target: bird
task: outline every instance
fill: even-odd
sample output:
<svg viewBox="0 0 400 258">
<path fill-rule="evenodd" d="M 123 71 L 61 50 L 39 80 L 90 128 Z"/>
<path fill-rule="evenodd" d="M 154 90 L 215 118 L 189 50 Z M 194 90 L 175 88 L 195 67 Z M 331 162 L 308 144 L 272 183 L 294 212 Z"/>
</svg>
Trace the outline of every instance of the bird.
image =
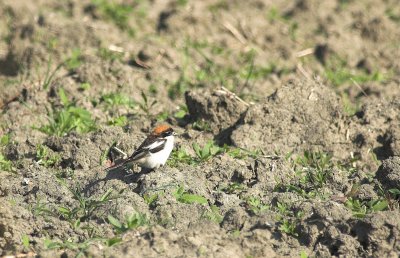
<svg viewBox="0 0 400 258">
<path fill-rule="evenodd" d="M 116 169 L 125 166 L 131 165 L 136 162 L 142 169 L 146 169 L 151 171 L 157 169 L 162 166 L 164 166 L 170 155 L 173 149 L 174 145 L 174 139 L 177 134 L 174 132 L 173 128 L 168 125 L 157 125 L 154 129 L 129 158 L 125 159 L 122 163 L 111 166 L 106 169 L 107 171 Z"/>
</svg>

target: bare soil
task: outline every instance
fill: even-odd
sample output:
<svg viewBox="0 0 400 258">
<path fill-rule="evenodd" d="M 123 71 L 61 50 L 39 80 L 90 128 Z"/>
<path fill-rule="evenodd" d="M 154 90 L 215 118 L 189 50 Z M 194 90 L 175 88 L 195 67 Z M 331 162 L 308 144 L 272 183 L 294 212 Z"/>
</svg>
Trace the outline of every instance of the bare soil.
<svg viewBox="0 0 400 258">
<path fill-rule="evenodd" d="M 36 1 L 4 0 L 0 2 L 0 155 L 0 256 L 23 254 L 42 257 L 227 257 L 397 257 L 400 253 L 400 68 L 400 7 L 396 0 L 334 1 L 300 0 L 296 1 L 178 0 L 65 1 L 45 0 Z M 161 123 L 171 124 L 179 134 L 174 155 L 166 166 L 150 173 L 141 172 L 138 168 L 105 172 L 113 157 L 110 149 L 113 144 L 130 155 L 155 125 Z M 82 131 L 77 127 L 70 132 L 51 135 L 38 129 L 49 123 L 54 112 L 68 105 L 86 110 L 94 122 L 94 130 Z M 203 146 L 212 141 L 221 148 L 216 155 L 199 162 L 192 144 Z M 122 223 L 132 214 L 139 216 L 137 224 L 122 232 L 110 221 L 110 215 Z M 48 157 L 60 157 L 48 165 L 37 155 L 40 148 L 46 149 Z M 179 188 L 197 201 L 183 201 L 177 197 Z M 121 124 L 110 122 L 121 116 L 126 120 Z M 309 176 L 318 170 L 323 178 Z M 111 100 L 110 94 L 118 95 L 120 99 Z M 70 217 L 65 212 L 75 210 Z"/>
</svg>

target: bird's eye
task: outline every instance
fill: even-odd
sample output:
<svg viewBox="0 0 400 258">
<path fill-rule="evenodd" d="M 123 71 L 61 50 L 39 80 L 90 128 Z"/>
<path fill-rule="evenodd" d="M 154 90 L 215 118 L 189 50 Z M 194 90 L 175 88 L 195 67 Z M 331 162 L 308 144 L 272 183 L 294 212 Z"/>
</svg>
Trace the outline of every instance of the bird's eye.
<svg viewBox="0 0 400 258">
<path fill-rule="evenodd" d="M 171 136 L 172 135 L 172 131 L 168 131 L 163 133 L 163 137 Z"/>
</svg>

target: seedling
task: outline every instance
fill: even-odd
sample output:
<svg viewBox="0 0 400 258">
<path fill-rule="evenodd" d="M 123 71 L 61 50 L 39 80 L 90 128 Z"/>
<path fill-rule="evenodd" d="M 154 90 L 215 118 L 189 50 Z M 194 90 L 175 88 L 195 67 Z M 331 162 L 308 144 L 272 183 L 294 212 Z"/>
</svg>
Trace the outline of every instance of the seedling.
<svg viewBox="0 0 400 258">
<path fill-rule="evenodd" d="M 223 217 L 220 210 L 217 206 L 213 205 L 211 205 L 209 211 L 205 211 L 203 214 L 203 217 L 208 219 L 217 223 L 221 223 L 223 219 Z"/>
<path fill-rule="evenodd" d="M 72 53 L 70 57 L 66 59 L 65 64 L 68 70 L 74 70 L 78 68 L 82 63 L 83 60 L 82 59 L 81 52 L 79 48 L 76 48 L 72 50 Z"/>
<path fill-rule="evenodd" d="M 387 190 L 389 191 L 389 193 L 393 194 L 393 195 L 395 198 L 400 197 L 400 189 L 394 188 L 392 189 Z"/>
<path fill-rule="evenodd" d="M 205 204 L 209 203 L 205 197 L 199 195 L 193 194 L 188 193 L 183 187 L 184 186 L 179 186 L 173 194 L 177 201 L 183 203 L 190 204 L 194 203 Z"/>
<path fill-rule="evenodd" d="M 328 80 L 335 86 L 340 86 L 347 83 L 352 83 L 361 84 L 372 81 L 381 82 L 386 81 L 389 76 L 384 74 L 380 71 L 376 71 L 372 73 L 368 73 L 362 70 L 360 71 L 354 71 L 350 70 L 347 66 L 347 62 L 342 58 L 338 56 L 333 56 L 327 63 L 325 70 L 325 75 Z"/>
<path fill-rule="evenodd" d="M 247 205 L 249 209 L 253 214 L 257 215 L 266 210 L 269 209 L 269 206 L 263 203 L 259 198 L 255 197 L 250 197 L 246 202 Z"/>
<path fill-rule="evenodd" d="M 333 164 L 331 161 L 332 156 L 328 154 L 320 152 L 315 152 L 305 151 L 303 156 L 298 157 L 295 162 L 296 169 L 296 173 L 303 176 L 302 181 L 304 183 L 310 183 L 315 190 L 324 186 L 329 175 L 330 175 L 333 168 Z"/>
<path fill-rule="evenodd" d="M 68 188 L 73 195 L 73 198 L 79 203 L 75 208 L 62 206 L 58 208 L 58 212 L 63 218 L 71 223 L 76 228 L 80 226 L 80 222 L 85 221 L 92 217 L 93 213 L 99 208 L 110 202 L 112 200 L 119 198 L 119 196 L 112 196 L 112 189 L 110 189 L 105 193 L 98 199 L 91 197 L 86 197 L 82 195 L 81 189 L 77 187 L 73 189 L 72 188 Z M 63 185 L 66 184 L 61 181 Z"/>
<path fill-rule="evenodd" d="M 42 145 L 38 145 L 36 148 L 36 154 L 37 164 L 42 165 L 45 167 L 49 167 L 57 165 L 60 161 L 61 160 L 61 156 L 59 154 L 55 153 L 46 146 Z"/>
<path fill-rule="evenodd" d="M 59 93 L 63 106 L 61 109 L 57 109 L 53 108 L 53 111 L 49 111 L 48 124 L 44 125 L 39 128 L 35 127 L 33 128 L 50 135 L 63 136 L 72 131 L 75 131 L 79 133 L 86 133 L 92 131 L 96 129 L 96 123 L 92 120 L 91 115 L 88 111 L 82 108 L 75 106 L 75 103 L 70 102 L 65 94 L 64 90 L 60 87 Z"/>
<path fill-rule="evenodd" d="M 54 216 L 54 215 L 53 211 L 49 208 L 46 202 L 42 202 L 39 198 L 35 201 L 37 202 L 33 205 L 31 204 L 30 203 L 29 208 L 34 216 L 47 216 L 49 215 Z"/>
<path fill-rule="evenodd" d="M 30 241 L 29 237 L 25 234 L 21 237 L 21 241 L 24 247 L 24 248 L 26 251 L 30 249 Z"/>
<path fill-rule="evenodd" d="M 113 22 L 117 27 L 123 31 L 127 31 L 129 35 L 134 36 L 134 30 L 129 25 L 129 19 L 132 14 L 133 10 L 133 6 L 123 4 L 115 3 L 114 1 L 100 0 L 92 0 L 92 2 L 98 9 L 101 13 L 102 17 Z"/>
<path fill-rule="evenodd" d="M 157 115 L 156 116 L 157 121 L 160 122 L 167 120 L 170 114 L 168 113 L 170 112 L 165 111 L 163 112 L 162 112 Z"/>
<path fill-rule="evenodd" d="M 120 93 L 109 93 L 102 96 L 101 95 L 100 102 L 103 103 L 104 103 L 106 109 L 110 109 L 113 110 L 120 106 L 123 106 L 129 108 L 133 108 L 136 106 L 135 105 L 134 101 L 125 95 Z"/>
<path fill-rule="evenodd" d="M 13 169 L 12 162 L 6 158 L 3 154 L 0 153 L 0 170 L 11 172 L 13 172 Z"/>
<path fill-rule="evenodd" d="M 372 212 L 386 210 L 388 207 L 388 202 L 385 200 L 377 199 L 379 200 L 372 200 L 368 202 L 363 202 L 357 199 L 351 198 L 351 197 L 345 202 L 345 206 L 350 209 L 353 213 L 354 216 L 358 218 L 363 218 L 367 214 Z"/>
<path fill-rule="evenodd" d="M 196 154 L 197 158 L 199 162 L 203 162 L 208 160 L 213 157 L 223 152 L 225 150 L 224 149 L 215 144 L 211 141 L 210 141 L 201 148 L 197 143 L 193 143 L 192 147 Z"/>
<path fill-rule="evenodd" d="M 87 82 L 83 82 L 85 83 L 81 83 L 79 89 L 83 91 L 89 90 L 91 88 L 91 84 Z"/>
<path fill-rule="evenodd" d="M 159 194 L 157 193 L 153 193 L 155 194 L 144 194 L 143 199 L 144 197 L 145 202 L 150 206 L 148 207 L 154 207 L 156 203 L 159 198 Z"/>
<path fill-rule="evenodd" d="M 236 159 L 246 159 L 250 157 L 253 158 L 258 158 L 261 153 L 258 150 L 254 151 L 249 151 L 245 149 L 239 148 L 234 147 L 224 146 L 227 151 L 227 154 Z"/>
<path fill-rule="evenodd" d="M 109 125 L 114 126 L 118 126 L 123 127 L 128 124 L 128 120 L 126 116 L 119 116 L 115 118 L 111 118 L 107 123 Z"/>
<path fill-rule="evenodd" d="M 6 134 L 1 137 L 0 138 L 0 146 L 5 146 L 9 144 L 10 142 L 10 135 L 8 134 Z"/>
<path fill-rule="evenodd" d="M 281 222 L 281 225 L 279 226 L 279 230 L 289 235 L 296 236 L 298 236 L 298 233 L 294 230 L 296 229 L 296 225 L 295 222 L 285 219 L 284 218 Z"/>
<path fill-rule="evenodd" d="M 243 184 L 235 182 L 231 183 L 230 183 L 226 186 L 221 188 L 221 190 L 228 194 L 240 194 L 245 191 L 247 187 Z"/>
<path fill-rule="evenodd" d="M 199 131 L 211 132 L 211 127 L 209 123 L 203 120 L 199 120 L 194 122 L 193 121 L 192 128 Z"/>
<path fill-rule="evenodd" d="M 169 166 L 176 167 L 181 163 L 187 164 L 191 164 L 195 163 L 195 162 L 192 156 L 189 155 L 185 150 L 181 148 L 176 148 L 178 149 L 173 150 L 170 157 L 167 162 Z"/>
<path fill-rule="evenodd" d="M 124 233 L 129 230 L 148 224 L 148 221 L 145 215 L 140 213 L 134 213 L 129 216 L 126 219 L 123 223 L 114 217 L 110 215 L 108 215 L 108 220 L 110 224 L 114 226 L 115 232 L 119 234 Z"/>
<path fill-rule="evenodd" d="M 147 116 L 151 116 L 153 112 L 152 111 L 152 110 L 155 104 L 156 106 L 157 101 L 155 100 L 154 100 L 150 102 L 147 97 L 144 93 L 143 91 L 141 92 L 142 102 L 138 104 L 140 108 Z"/>
<path fill-rule="evenodd" d="M 60 70 L 63 65 L 63 63 L 60 63 L 52 72 L 51 70 L 52 62 L 52 58 L 50 57 L 47 63 L 47 67 L 44 80 L 43 79 L 42 88 L 45 90 L 47 90 L 51 84 L 55 76 L 58 71 L 59 70 Z"/>
<path fill-rule="evenodd" d="M 181 105 L 178 110 L 178 112 L 177 110 L 174 114 L 174 117 L 178 119 L 182 119 L 187 115 L 188 111 L 188 109 L 186 105 Z"/>
<path fill-rule="evenodd" d="M 280 225 L 277 229 L 289 235 L 295 236 L 295 237 L 299 235 L 296 231 L 296 225 L 303 215 L 303 214 L 304 213 L 300 212 L 295 213 L 288 208 L 287 204 L 283 203 L 277 202 L 277 207 L 276 205 L 275 210 L 278 214 L 277 219 L 280 223 Z"/>
</svg>

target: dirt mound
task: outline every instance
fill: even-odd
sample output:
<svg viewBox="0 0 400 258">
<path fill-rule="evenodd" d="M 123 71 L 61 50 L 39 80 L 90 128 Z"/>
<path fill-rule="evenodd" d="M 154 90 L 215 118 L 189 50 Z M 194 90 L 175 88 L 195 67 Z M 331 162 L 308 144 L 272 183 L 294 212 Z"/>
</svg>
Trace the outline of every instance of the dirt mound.
<svg viewBox="0 0 400 258">
<path fill-rule="evenodd" d="M 390 159 L 384 160 L 376 173 L 376 177 L 382 184 L 385 188 L 390 189 L 395 188 L 399 189 L 400 187 L 400 157 L 391 157 Z"/>
<path fill-rule="evenodd" d="M 78 256 L 130 257 L 134 256 L 153 257 L 268 257 L 395 256 L 400 252 L 399 207 L 400 104 L 399 100 L 400 52 L 398 47 L 400 11 L 397 1 L 319 1 L 315 0 L 253 1 L 187 0 L 157 0 L 147 1 L 119 0 L 43 0 L 37 1 L 1 0 L 0 9 L 0 255 L 53 257 Z M 135 166 L 106 171 L 112 162 L 118 163 L 124 157 L 115 147 L 130 155 L 156 124 L 170 124 L 178 134 L 174 150 L 165 166 L 150 173 Z"/>
<path fill-rule="evenodd" d="M 211 92 L 207 91 L 194 92 L 196 91 L 189 91 L 185 93 L 185 98 L 189 113 L 191 117 L 194 121 L 199 120 L 206 120 L 215 134 L 217 134 L 237 124 L 241 118 L 243 113 L 247 110 L 248 104 L 239 98 L 234 94 L 228 91 L 222 89 Z"/>
<path fill-rule="evenodd" d="M 250 107 L 243 119 L 243 124 L 238 125 L 233 131 L 231 138 L 234 145 L 250 150 L 255 150 L 259 149 L 268 154 L 272 154 L 278 151 L 283 154 L 291 151 L 300 152 L 308 149 L 316 151 L 321 150 L 332 152 L 336 155 L 343 157 L 346 153 L 342 150 L 348 148 L 351 144 L 346 138 L 346 124 L 340 104 L 340 101 L 334 92 L 328 87 L 320 83 L 305 81 L 296 81 L 281 88 L 264 100 L 262 104 Z"/>
</svg>

